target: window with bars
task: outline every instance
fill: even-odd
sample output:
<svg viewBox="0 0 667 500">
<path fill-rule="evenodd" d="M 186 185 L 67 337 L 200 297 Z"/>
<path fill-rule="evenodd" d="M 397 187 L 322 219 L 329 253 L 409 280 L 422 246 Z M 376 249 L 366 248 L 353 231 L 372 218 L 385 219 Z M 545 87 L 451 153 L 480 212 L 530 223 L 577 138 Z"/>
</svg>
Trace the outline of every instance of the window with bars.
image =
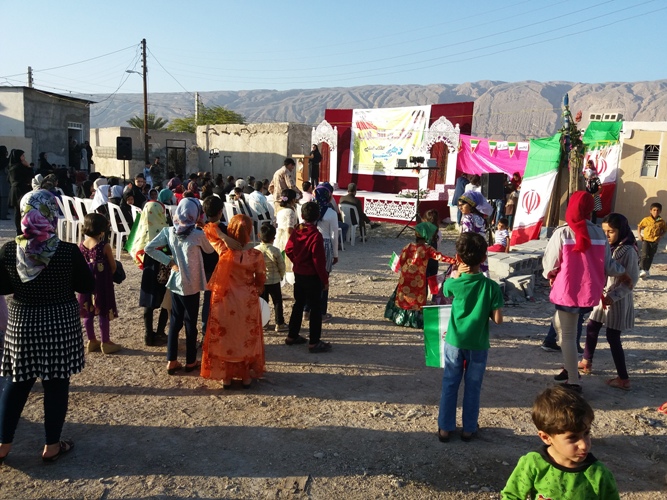
<svg viewBox="0 0 667 500">
<path fill-rule="evenodd" d="M 645 177 L 657 177 L 658 169 L 658 165 L 660 149 L 660 145 L 645 145 L 644 150 L 644 155 L 641 170 L 640 176 Z"/>
</svg>

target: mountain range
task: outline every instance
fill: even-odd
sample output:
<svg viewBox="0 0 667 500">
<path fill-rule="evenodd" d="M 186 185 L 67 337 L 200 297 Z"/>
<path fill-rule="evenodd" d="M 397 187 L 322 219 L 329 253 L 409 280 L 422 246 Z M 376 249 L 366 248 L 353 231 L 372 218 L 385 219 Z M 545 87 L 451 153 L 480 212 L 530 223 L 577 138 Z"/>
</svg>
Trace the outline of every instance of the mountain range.
<svg viewBox="0 0 667 500">
<path fill-rule="evenodd" d="M 483 80 L 459 84 L 405 85 L 378 85 L 313 89 L 224 91 L 200 92 L 200 102 L 207 106 L 223 106 L 243 115 L 248 123 L 293 122 L 315 125 L 321 121 L 327 108 L 378 108 L 474 101 L 473 135 L 504 140 L 522 140 L 553 135 L 560 127 L 563 96 L 568 93 L 572 114 L 582 111 L 581 127 L 585 128 L 592 114 L 620 114 L 625 121 L 667 121 L 667 80 L 635 82 L 583 83 L 558 81 L 544 82 L 531 81 L 509 82 Z M 113 97 L 99 96 L 90 99 L 100 102 L 91 106 L 91 127 L 127 126 L 126 121 L 134 116 L 143 114 L 143 98 L 141 94 L 119 94 Z M 194 94 L 183 93 L 149 93 L 149 111 L 168 120 L 194 114 Z"/>
</svg>

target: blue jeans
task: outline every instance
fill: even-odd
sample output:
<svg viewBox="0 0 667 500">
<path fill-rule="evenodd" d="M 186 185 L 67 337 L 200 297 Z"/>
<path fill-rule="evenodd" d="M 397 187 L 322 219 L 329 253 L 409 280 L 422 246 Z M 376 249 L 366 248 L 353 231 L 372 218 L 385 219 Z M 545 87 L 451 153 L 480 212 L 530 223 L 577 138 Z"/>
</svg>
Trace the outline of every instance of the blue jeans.
<svg viewBox="0 0 667 500">
<path fill-rule="evenodd" d="M 550 345 L 557 344 L 557 334 L 552 320 L 549 331 L 543 342 L 546 345 Z M 577 324 L 577 345 L 580 345 L 580 340 L 582 333 L 582 329 L 584 318 L 585 313 L 581 313 L 578 317 Z"/>
<path fill-rule="evenodd" d="M 480 403 L 481 386 L 487 362 L 488 350 L 474 350 L 460 349 L 445 342 L 444 349 L 444 357 L 445 363 L 438 420 L 439 429 L 450 432 L 456 430 L 456 414 L 458 391 L 461 379 L 464 378 L 464 391 L 462 421 L 463 419 L 463 431 L 467 433 L 477 432 Z"/>
</svg>

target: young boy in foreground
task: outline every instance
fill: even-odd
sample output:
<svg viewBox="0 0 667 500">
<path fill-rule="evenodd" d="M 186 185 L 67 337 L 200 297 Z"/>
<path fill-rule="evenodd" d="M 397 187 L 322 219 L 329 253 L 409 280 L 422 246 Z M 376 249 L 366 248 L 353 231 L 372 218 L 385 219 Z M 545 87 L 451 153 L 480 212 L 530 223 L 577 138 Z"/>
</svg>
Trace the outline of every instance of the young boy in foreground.
<svg viewBox="0 0 667 500">
<path fill-rule="evenodd" d="M 469 442 L 477 431 L 480 402 L 481 387 L 490 346 L 489 337 L 489 318 L 499 325 L 503 320 L 501 308 L 504 304 L 503 296 L 499 285 L 483 275 L 480 271 L 480 267 L 487 257 L 487 245 L 483 235 L 471 232 L 461 234 L 456 243 L 457 258 L 460 262 L 458 269 L 461 274 L 458 278 L 446 280 L 443 287 L 443 296 L 454 297 L 444 347 L 445 362 L 442 385 L 442 390 L 438 420 L 438 437 L 441 442 L 448 442 L 451 434 L 456 430 L 456 412 L 459 386 L 463 377 L 465 383 L 463 402 L 461 439 L 465 442 Z"/>
<path fill-rule="evenodd" d="M 618 499 L 619 495 L 614 477 L 610 471 L 590 453 L 591 445 L 590 429 L 594 416 L 593 410 L 580 394 L 561 386 L 555 386 L 545 390 L 535 400 L 532 411 L 532 419 L 544 444 L 538 451 L 531 452 L 521 457 L 501 494 L 501 499 L 570 499 L 583 500 L 592 499 L 611 500 Z"/>
</svg>

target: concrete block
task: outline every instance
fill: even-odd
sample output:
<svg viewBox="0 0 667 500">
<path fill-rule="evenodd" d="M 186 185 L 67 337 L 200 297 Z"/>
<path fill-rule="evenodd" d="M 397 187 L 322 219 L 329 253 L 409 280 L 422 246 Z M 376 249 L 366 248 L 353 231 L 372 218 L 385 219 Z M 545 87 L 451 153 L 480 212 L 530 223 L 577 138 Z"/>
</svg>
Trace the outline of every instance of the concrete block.
<svg viewBox="0 0 667 500">
<path fill-rule="evenodd" d="M 517 295 L 521 295 L 525 299 L 529 299 L 534 296 L 535 278 L 535 274 L 527 274 L 525 275 L 517 275 L 508 277 L 505 279 L 506 287 L 506 292 L 508 295 L 512 292 L 516 292 Z"/>
</svg>

